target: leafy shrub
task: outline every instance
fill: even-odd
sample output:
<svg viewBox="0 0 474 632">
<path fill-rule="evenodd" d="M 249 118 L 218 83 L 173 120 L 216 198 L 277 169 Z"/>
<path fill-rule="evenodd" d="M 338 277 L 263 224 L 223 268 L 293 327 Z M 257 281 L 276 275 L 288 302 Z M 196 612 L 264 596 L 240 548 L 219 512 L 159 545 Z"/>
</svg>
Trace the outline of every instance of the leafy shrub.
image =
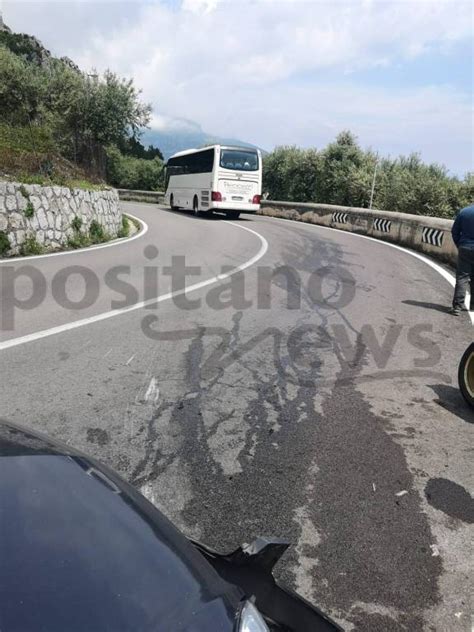
<svg viewBox="0 0 474 632">
<path fill-rule="evenodd" d="M 19 187 L 19 191 L 24 198 L 29 200 L 29 194 L 24 185 L 23 184 Z"/>
<path fill-rule="evenodd" d="M 68 239 L 67 246 L 69 248 L 75 249 L 82 248 L 89 246 L 92 244 L 96 244 L 108 241 L 110 239 L 110 235 L 106 232 L 101 224 L 93 219 L 87 233 L 79 232 L 83 224 L 82 218 L 75 216 L 71 223 L 72 227 L 74 231 L 74 235 Z"/>
<path fill-rule="evenodd" d="M 71 225 L 73 229 L 76 233 L 79 233 L 83 224 L 83 221 L 81 217 L 77 216 L 75 216 L 72 221 L 71 224 Z"/>
<path fill-rule="evenodd" d="M 30 218 L 32 218 L 34 215 L 34 208 L 32 203 L 30 202 L 32 201 L 28 201 L 27 205 L 24 211 L 24 213 L 25 217 Z"/>
<path fill-rule="evenodd" d="M 4 256 L 10 248 L 10 243 L 7 235 L 4 231 L 0 231 L 0 256 Z"/>
<path fill-rule="evenodd" d="M 163 161 L 157 157 L 151 160 L 147 159 L 141 159 L 122 154 L 117 147 L 111 146 L 107 148 L 107 177 L 111 184 L 119 188 L 156 191 L 161 189 L 163 185 L 164 171 Z"/>
<path fill-rule="evenodd" d="M 39 255 L 43 253 L 45 249 L 41 244 L 37 242 L 36 238 L 34 236 L 30 236 L 26 238 L 25 242 L 21 245 L 20 250 L 21 255 L 24 256 Z"/>
<path fill-rule="evenodd" d="M 35 151 L 42 154 L 55 151 L 56 147 L 49 128 L 41 125 L 11 125 L 0 121 L 0 146 L 14 149 L 22 151 Z M 25 197 L 29 196 L 26 193 Z"/>
<path fill-rule="evenodd" d="M 122 215 L 122 225 L 118 232 L 117 236 L 120 238 L 123 238 L 128 236 L 130 231 L 130 224 L 129 219 L 126 215 Z"/>
<path fill-rule="evenodd" d="M 89 228 L 89 235 L 90 239 L 93 244 L 101 243 L 108 240 L 109 238 L 102 225 L 97 222 L 96 220 L 92 220 L 91 224 Z"/>
<path fill-rule="evenodd" d="M 71 249 L 77 249 L 86 247 L 91 245 L 91 241 L 90 237 L 86 234 L 76 232 L 75 236 L 69 238 L 67 242 L 67 247 Z"/>
</svg>

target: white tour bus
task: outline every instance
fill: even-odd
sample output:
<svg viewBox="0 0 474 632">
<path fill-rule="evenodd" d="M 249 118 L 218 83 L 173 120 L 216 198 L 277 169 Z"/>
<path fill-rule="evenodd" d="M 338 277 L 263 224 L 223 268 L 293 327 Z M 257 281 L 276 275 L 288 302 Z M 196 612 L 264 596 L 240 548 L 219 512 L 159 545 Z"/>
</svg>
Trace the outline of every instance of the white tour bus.
<svg viewBox="0 0 474 632">
<path fill-rule="evenodd" d="M 196 215 L 217 212 L 226 214 L 231 219 L 239 218 L 240 212 L 256 212 L 260 206 L 262 179 L 262 162 L 260 150 L 249 148 L 216 145 L 198 149 L 191 149 L 174 154 L 166 163 L 166 190 L 165 199 L 172 209 L 192 209 Z"/>
</svg>

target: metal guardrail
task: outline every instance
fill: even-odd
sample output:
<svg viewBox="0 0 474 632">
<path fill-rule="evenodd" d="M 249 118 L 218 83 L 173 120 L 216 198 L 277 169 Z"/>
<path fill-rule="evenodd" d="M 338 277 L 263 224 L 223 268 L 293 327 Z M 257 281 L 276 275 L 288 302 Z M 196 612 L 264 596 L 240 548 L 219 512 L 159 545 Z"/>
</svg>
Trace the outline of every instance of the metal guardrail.
<svg viewBox="0 0 474 632">
<path fill-rule="evenodd" d="M 158 191 L 157 192 L 153 191 L 133 190 L 125 189 L 117 189 L 119 195 L 119 199 L 123 201 L 136 201 L 141 202 L 162 203 L 164 199 L 164 192 Z"/>
<path fill-rule="evenodd" d="M 329 227 L 365 235 L 405 246 L 435 257 L 452 265 L 456 265 L 457 257 L 457 249 L 452 239 L 451 232 L 453 221 L 447 219 L 352 207 L 305 203 L 298 203 L 282 201 L 263 200 L 259 214 L 269 216 L 285 218 Z"/>
<path fill-rule="evenodd" d="M 320 225 L 365 235 L 397 244 L 420 251 L 452 265 L 457 265 L 457 250 L 451 236 L 452 220 L 363 208 L 319 204 L 266 200 L 262 200 L 260 215 L 278 217 Z M 164 192 L 118 189 L 119 199 L 125 201 L 164 203 Z"/>
</svg>

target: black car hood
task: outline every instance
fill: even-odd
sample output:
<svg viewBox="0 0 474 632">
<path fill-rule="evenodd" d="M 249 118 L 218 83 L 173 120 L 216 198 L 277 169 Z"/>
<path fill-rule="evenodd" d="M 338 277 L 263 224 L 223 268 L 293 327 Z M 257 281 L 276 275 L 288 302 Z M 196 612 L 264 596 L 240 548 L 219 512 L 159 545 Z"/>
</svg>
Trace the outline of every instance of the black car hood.
<svg viewBox="0 0 474 632">
<path fill-rule="evenodd" d="M 153 506 L 112 471 L 78 452 L 17 427 L 0 423 L 0 628 L 4 632 L 56 631 L 109 632 L 131 631 L 196 632 L 205 630 L 232 632 L 242 593 L 238 588 L 224 581 L 187 539 Z"/>
</svg>

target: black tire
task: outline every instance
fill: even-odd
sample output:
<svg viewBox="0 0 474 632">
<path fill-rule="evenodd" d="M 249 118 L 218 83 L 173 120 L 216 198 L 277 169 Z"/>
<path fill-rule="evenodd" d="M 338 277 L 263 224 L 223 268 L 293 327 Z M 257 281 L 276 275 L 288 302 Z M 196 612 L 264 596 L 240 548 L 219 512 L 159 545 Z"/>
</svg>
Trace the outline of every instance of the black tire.
<svg viewBox="0 0 474 632">
<path fill-rule="evenodd" d="M 178 207 L 174 205 L 174 198 L 173 194 L 171 194 L 170 199 L 170 206 L 171 210 L 176 211 L 178 210 Z"/>
<path fill-rule="evenodd" d="M 474 409 L 474 343 L 472 343 L 466 350 L 462 357 L 458 371 L 458 377 L 459 387 L 464 398 L 469 405 Z"/>
<path fill-rule="evenodd" d="M 228 211 L 227 213 L 226 211 L 226 216 L 228 219 L 235 220 L 239 218 L 240 214 L 240 212 L 238 211 Z"/>
<path fill-rule="evenodd" d="M 202 215 L 202 214 L 199 210 L 199 204 L 198 197 L 196 196 L 194 196 L 193 203 L 193 211 L 194 215 L 198 217 Z"/>
</svg>

